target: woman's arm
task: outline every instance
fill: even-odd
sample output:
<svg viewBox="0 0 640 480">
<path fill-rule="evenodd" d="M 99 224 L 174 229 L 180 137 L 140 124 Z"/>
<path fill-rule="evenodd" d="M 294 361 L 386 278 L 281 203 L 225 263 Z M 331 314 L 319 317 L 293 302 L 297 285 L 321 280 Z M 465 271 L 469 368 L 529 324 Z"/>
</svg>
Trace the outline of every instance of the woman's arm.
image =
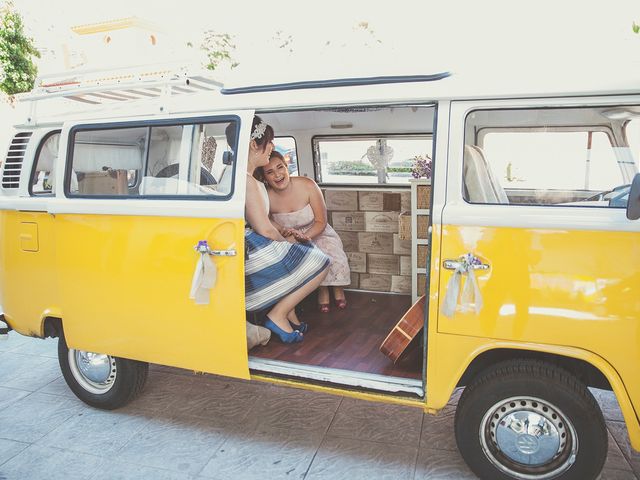
<svg viewBox="0 0 640 480">
<path fill-rule="evenodd" d="M 267 207 L 259 191 L 259 187 L 256 180 L 251 177 L 247 176 L 246 200 L 245 211 L 247 221 L 257 233 L 273 240 L 282 241 L 286 241 L 278 231 L 271 222 L 266 212 Z"/>
<path fill-rule="evenodd" d="M 309 195 L 309 202 L 314 214 L 314 222 L 311 228 L 305 234 L 312 239 L 321 234 L 325 229 L 327 225 L 327 214 L 326 205 L 321 191 L 317 184 L 312 179 L 305 178 L 305 187 Z"/>
</svg>

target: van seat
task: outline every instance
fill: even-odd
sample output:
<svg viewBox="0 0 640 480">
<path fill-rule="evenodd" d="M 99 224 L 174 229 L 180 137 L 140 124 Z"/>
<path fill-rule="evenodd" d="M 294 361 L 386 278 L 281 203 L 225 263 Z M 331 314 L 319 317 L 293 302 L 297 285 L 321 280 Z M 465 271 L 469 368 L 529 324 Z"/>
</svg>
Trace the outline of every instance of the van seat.
<svg viewBox="0 0 640 480">
<path fill-rule="evenodd" d="M 502 186 L 493 173 L 490 166 L 487 161 L 481 148 L 474 145 L 465 145 L 464 152 L 464 162 L 463 166 L 464 186 L 466 193 L 466 198 L 472 203 L 501 204 L 508 204 L 509 200 Z"/>
</svg>

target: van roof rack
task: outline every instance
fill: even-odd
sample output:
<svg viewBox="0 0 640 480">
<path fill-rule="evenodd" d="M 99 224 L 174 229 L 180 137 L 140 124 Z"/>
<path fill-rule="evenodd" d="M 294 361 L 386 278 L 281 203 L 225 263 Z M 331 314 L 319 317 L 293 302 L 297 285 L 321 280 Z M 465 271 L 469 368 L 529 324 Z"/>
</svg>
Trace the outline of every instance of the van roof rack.
<svg viewBox="0 0 640 480">
<path fill-rule="evenodd" d="M 212 78 L 209 71 L 188 72 L 185 67 L 165 66 L 148 66 L 111 70 L 99 70 L 58 74 L 39 77 L 36 81 L 36 88 L 29 93 L 19 96 L 20 101 L 32 101 L 56 98 L 62 98 L 82 103 L 95 105 L 153 98 L 157 97 L 211 91 L 218 91 L 224 87 L 222 83 Z"/>
</svg>

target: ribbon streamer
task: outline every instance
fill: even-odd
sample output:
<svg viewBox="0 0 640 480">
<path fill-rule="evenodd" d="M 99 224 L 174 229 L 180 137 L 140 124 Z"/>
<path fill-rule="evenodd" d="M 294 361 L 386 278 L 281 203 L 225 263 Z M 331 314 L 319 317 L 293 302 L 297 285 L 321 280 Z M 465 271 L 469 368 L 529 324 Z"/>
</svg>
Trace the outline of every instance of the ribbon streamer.
<svg viewBox="0 0 640 480">
<path fill-rule="evenodd" d="M 195 301 L 195 303 L 205 305 L 210 303 L 210 290 L 215 286 L 217 278 L 217 269 L 215 264 L 209 255 L 207 241 L 201 241 L 196 248 L 200 255 L 195 268 L 189 298 Z"/>
<path fill-rule="evenodd" d="M 459 263 L 454 272 L 447 285 L 446 292 L 441 309 L 442 314 L 450 318 L 454 316 L 460 296 L 460 305 L 459 310 L 463 312 L 475 311 L 478 315 L 483 305 L 483 302 L 478 283 L 474 271 L 474 266 L 481 263 L 478 258 L 470 254 L 466 254 L 460 258 Z M 460 286 L 463 274 L 467 276 L 462 290 L 462 294 L 460 295 Z"/>
</svg>

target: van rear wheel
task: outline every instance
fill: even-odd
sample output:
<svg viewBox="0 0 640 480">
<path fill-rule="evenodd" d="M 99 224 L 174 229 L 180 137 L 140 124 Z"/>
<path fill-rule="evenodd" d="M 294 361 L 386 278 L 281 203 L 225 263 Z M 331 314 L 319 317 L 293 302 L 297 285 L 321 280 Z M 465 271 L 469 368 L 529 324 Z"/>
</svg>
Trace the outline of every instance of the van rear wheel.
<svg viewBox="0 0 640 480">
<path fill-rule="evenodd" d="M 142 390 L 146 381 L 148 373 L 148 363 L 125 359 L 108 355 L 73 349 L 69 349 L 63 334 L 59 336 L 58 347 L 58 359 L 65 380 L 68 386 L 79 399 L 91 406 L 102 409 L 112 410 L 126 405 L 138 396 Z"/>
<path fill-rule="evenodd" d="M 608 446 L 608 438 L 603 416 L 595 400 L 584 384 L 563 369 L 540 361 L 522 359 L 497 364 L 481 374 L 464 391 L 456 411 L 455 430 L 458 447 L 468 465 L 481 479 L 525 479 L 532 480 L 555 479 L 596 479 L 605 463 Z"/>
</svg>

